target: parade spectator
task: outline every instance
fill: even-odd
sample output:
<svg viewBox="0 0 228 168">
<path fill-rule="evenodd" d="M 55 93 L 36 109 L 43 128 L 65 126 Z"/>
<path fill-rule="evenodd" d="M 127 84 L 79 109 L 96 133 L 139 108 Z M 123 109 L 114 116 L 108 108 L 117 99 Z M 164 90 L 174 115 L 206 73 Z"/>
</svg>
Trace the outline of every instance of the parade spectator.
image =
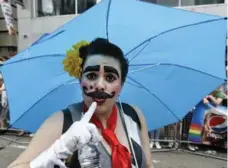
<svg viewBox="0 0 228 168">
<path fill-rule="evenodd" d="M 7 127 L 7 117 L 9 109 L 8 108 L 8 103 L 5 87 L 5 85 L 3 81 L 2 76 L 0 76 L 1 84 L 0 90 L 1 96 L 1 104 L 0 119 L 0 126 L 3 130 L 4 129 Z"/>
<path fill-rule="evenodd" d="M 156 149 L 161 149 L 162 148 L 159 141 L 158 142 L 159 138 L 160 133 L 159 135 L 160 132 L 159 129 L 158 129 L 151 131 L 149 134 L 151 140 L 150 143 L 150 148 L 152 149 L 155 144 Z"/>
<path fill-rule="evenodd" d="M 227 97 L 223 91 L 222 90 L 224 86 L 223 84 L 222 86 L 221 86 L 213 91 L 213 92 L 208 95 L 203 99 L 203 103 L 206 104 L 211 103 L 216 106 L 221 105 L 224 99 L 227 99 Z"/>
<path fill-rule="evenodd" d="M 226 90 L 225 92 L 226 87 L 226 83 L 225 83 L 219 87 L 212 92 L 210 94 L 203 98 L 203 103 L 206 104 L 210 103 L 216 106 L 223 105 L 225 104 L 223 103 L 227 101 L 227 95 L 225 94 Z M 200 148 L 195 144 L 188 144 L 188 149 L 192 151 L 194 151 Z"/>
<path fill-rule="evenodd" d="M 180 127 L 180 123 L 175 123 L 164 127 L 164 139 L 168 140 L 169 141 L 168 146 L 170 148 L 176 148 L 180 145 L 176 142 L 178 141 L 176 140 L 180 138 L 178 134 Z"/>
</svg>

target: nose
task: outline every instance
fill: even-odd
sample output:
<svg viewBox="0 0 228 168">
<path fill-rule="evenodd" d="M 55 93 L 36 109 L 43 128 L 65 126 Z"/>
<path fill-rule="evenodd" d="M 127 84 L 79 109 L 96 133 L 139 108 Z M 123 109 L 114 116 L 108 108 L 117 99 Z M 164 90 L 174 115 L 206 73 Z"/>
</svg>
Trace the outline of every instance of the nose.
<svg viewBox="0 0 228 168">
<path fill-rule="evenodd" d="M 106 87 L 105 82 L 106 81 L 102 78 L 99 78 L 96 83 L 96 90 L 100 91 L 104 91 Z"/>
</svg>

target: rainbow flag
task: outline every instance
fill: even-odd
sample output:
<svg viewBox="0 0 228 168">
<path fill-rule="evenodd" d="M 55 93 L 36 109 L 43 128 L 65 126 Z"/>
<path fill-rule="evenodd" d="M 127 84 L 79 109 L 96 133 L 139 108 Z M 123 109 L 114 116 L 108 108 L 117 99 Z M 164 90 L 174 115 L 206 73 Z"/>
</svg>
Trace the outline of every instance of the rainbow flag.
<svg viewBox="0 0 228 168">
<path fill-rule="evenodd" d="M 201 132 L 203 127 L 205 114 L 205 111 L 208 107 L 201 102 L 196 106 L 196 107 L 194 111 L 193 112 L 192 120 L 190 126 L 188 138 L 188 140 L 194 143 L 202 143 L 202 141 Z"/>
<path fill-rule="evenodd" d="M 197 143 L 201 143 L 202 142 L 201 139 L 201 127 L 203 127 L 199 124 L 192 123 L 190 126 L 189 133 L 189 139 L 188 137 L 189 141 L 191 141 Z"/>
</svg>

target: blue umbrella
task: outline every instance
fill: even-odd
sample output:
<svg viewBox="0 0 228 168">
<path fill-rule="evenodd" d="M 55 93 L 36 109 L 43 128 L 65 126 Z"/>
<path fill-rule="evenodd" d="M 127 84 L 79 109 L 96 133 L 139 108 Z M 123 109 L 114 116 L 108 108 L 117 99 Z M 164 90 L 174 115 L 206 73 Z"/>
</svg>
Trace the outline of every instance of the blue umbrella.
<svg viewBox="0 0 228 168">
<path fill-rule="evenodd" d="M 178 9 L 164 7 L 139 1 L 129 0 L 104 0 L 83 14 L 78 16 L 55 31 L 42 37 L 32 45 L 5 63 L 1 69 L 8 94 L 10 110 L 11 126 L 33 132 L 37 130 L 42 122 L 54 112 L 63 109 L 68 105 L 82 100 L 80 87 L 77 80 L 68 76 L 67 72 L 64 72 L 62 62 L 65 56 L 66 50 L 79 41 L 84 40 L 90 41 L 97 37 L 107 38 L 112 42 L 122 48 L 130 63 L 130 68 L 126 83 L 120 96 L 122 101 L 137 105 L 143 112 L 147 121 L 149 129 L 154 129 L 175 122 L 179 120 L 208 93 L 224 82 L 225 78 L 225 54 L 226 32 L 226 19 L 221 17 L 191 12 Z"/>
</svg>

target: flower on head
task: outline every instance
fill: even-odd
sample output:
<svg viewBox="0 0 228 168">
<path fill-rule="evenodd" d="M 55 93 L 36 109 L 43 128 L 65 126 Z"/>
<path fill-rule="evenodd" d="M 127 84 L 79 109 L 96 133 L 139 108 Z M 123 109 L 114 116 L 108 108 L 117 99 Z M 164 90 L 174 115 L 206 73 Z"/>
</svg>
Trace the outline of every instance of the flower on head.
<svg viewBox="0 0 228 168">
<path fill-rule="evenodd" d="M 73 45 L 73 48 L 68 50 L 65 58 L 63 61 L 64 69 L 70 76 L 73 76 L 79 79 L 81 76 L 81 72 L 82 70 L 81 65 L 83 61 L 84 60 L 80 57 L 80 53 L 79 50 L 81 47 L 89 45 L 89 43 L 85 41 L 81 41 L 77 43 L 78 44 Z"/>
</svg>

